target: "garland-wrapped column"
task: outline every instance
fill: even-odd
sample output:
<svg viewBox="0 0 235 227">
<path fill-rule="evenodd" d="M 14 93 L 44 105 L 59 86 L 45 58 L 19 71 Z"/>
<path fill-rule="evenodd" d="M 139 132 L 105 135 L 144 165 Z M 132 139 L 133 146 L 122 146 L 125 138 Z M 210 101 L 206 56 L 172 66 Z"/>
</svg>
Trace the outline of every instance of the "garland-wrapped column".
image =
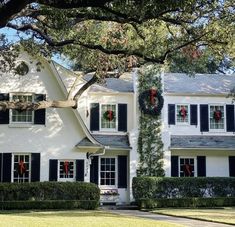
<svg viewBox="0 0 235 227">
<path fill-rule="evenodd" d="M 137 173 L 138 176 L 164 176 L 163 161 L 163 145 L 161 137 L 161 111 L 163 106 L 162 87 L 160 73 L 160 66 L 148 66 L 142 68 L 139 72 L 139 101 L 140 107 L 139 130 L 138 144 L 139 162 Z"/>
</svg>

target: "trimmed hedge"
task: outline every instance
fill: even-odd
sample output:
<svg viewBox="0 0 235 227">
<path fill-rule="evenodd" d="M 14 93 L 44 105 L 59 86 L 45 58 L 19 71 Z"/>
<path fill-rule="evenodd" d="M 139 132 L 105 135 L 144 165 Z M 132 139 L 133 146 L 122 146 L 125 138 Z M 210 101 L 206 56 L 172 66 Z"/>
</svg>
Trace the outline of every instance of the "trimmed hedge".
<svg viewBox="0 0 235 227">
<path fill-rule="evenodd" d="M 205 207 L 210 208 L 216 207 L 235 206 L 235 197 L 231 197 L 213 198 L 204 198 L 195 197 L 191 198 L 181 198 L 161 199 L 139 199 L 137 204 L 140 209 L 151 209 L 156 208 L 175 207 L 180 208 L 184 207 L 191 208 Z"/>
<path fill-rule="evenodd" d="M 141 207 L 149 206 L 149 208 L 153 206 L 159 207 L 170 206 L 184 207 L 205 206 L 211 207 L 212 206 L 216 206 L 219 204 L 223 204 L 223 206 L 231 205 L 235 206 L 235 200 L 231 198 L 235 196 L 235 177 L 199 177 L 191 178 L 187 177 L 183 178 L 159 177 L 134 177 L 133 180 L 133 195 L 136 201 L 139 205 Z M 216 198 L 215 200 L 212 198 Z"/>
<path fill-rule="evenodd" d="M 97 208 L 99 204 L 100 194 L 100 190 L 97 185 L 92 183 L 80 182 L 34 182 L 30 183 L 0 183 L 0 197 L 1 205 L 2 209 L 32 209 L 36 208 L 41 209 L 62 209 L 72 208 L 93 209 Z"/>
<path fill-rule="evenodd" d="M 83 201 L 79 200 L 50 200 L 46 201 L 10 201 L 0 202 L 0 205 L 1 209 L 6 210 L 17 209 L 21 210 L 22 209 L 78 209 L 93 210 L 97 208 L 99 204 L 99 201 L 95 200 L 87 200 Z"/>
</svg>

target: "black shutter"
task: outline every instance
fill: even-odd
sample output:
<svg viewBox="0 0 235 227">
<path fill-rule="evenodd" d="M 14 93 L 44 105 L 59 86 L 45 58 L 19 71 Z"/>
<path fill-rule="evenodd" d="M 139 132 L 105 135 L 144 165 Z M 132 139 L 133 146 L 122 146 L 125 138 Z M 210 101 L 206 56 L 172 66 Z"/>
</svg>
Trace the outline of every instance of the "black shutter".
<svg viewBox="0 0 235 227">
<path fill-rule="evenodd" d="M 76 181 L 84 181 L 84 160 L 76 160 Z"/>
<path fill-rule="evenodd" d="M 9 124 L 9 109 L 1 111 L 0 112 L 0 124 Z M 9 101 L 9 94 L 5 93 L 1 93 L 0 96 L 0 101 Z"/>
<path fill-rule="evenodd" d="M 198 123 L 197 109 L 197 105 L 190 105 L 190 124 L 193 125 L 197 125 Z"/>
<path fill-rule="evenodd" d="M 168 124 L 171 125 L 175 125 L 175 105 L 173 104 L 168 104 Z"/>
<path fill-rule="evenodd" d="M 206 157 L 204 156 L 197 156 L 197 176 L 200 177 L 206 177 Z"/>
<path fill-rule="evenodd" d="M 227 132 L 234 132 L 235 130 L 235 126 L 234 111 L 234 105 L 226 105 L 226 118 Z"/>
<path fill-rule="evenodd" d="M 209 130 L 209 120 L 208 109 L 208 105 L 203 105 L 205 104 L 201 105 L 200 106 L 200 131 L 203 132 L 208 132 Z"/>
<path fill-rule="evenodd" d="M 94 183 L 98 185 L 98 175 L 99 177 L 98 168 L 98 156 L 92 156 L 91 159 L 92 157 L 90 168 L 90 182 Z"/>
<path fill-rule="evenodd" d="M 229 176 L 231 177 L 235 177 L 235 156 L 229 156 Z"/>
<path fill-rule="evenodd" d="M 179 168 L 178 160 L 178 156 L 171 156 L 171 176 L 174 177 L 178 177 L 179 176 L 178 171 L 179 171 L 178 166 Z"/>
<path fill-rule="evenodd" d="M 31 182 L 35 182 L 40 181 L 40 153 L 32 153 L 31 156 Z"/>
<path fill-rule="evenodd" d="M 93 131 L 99 131 L 99 103 L 91 103 L 90 106 L 90 130 Z"/>
<path fill-rule="evenodd" d="M 127 163 L 127 156 L 118 156 L 118 188 L 127 188 L 127 170 L 128 172 Z"/>
<path fill-rule="evenodd" d="M 0 182 L 2 182 L 2 153 L 0 153 Z"/>
<path fill-rule="evenodd" d="M 126 132 L 127 130 L 127 104 L 118 104 L 118 131 L 122 131 Z"/>
<path fill-rule="evenodd" d="M 50 159 L 49 162 L 49 181 L 57 181 L 58 165 L 58 160 L 54 159 Z"/>
<path fill-rule="evenodd" d="M 40 110 L 36 110 L 34 113 L 34 124 L 45 125 L 46 119 L 46 109 L 38 109 Z M 46 100 L 46 95 L 42 94 L 35 94 L 35 101 L 37 102 L 41 101 Z"/>
<path fill-rule="evenodd" d="M 6 182 L 11 182 L 11 178 L 12 162 L 12 154 L 10 153 L 3 153 L 3 157 L 2 155 L 3 161 L 2 159 L 3 166 L 2 171 L 3 169 L 2 177 L 3 175 L 3 180 L 1 181 Z"/>
</svg>

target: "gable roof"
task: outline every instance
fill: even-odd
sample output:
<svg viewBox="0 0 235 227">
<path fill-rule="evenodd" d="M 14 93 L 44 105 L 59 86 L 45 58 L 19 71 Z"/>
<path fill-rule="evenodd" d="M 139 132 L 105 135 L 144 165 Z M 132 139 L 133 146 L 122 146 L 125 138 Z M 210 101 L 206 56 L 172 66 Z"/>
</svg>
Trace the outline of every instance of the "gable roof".
<svg viewBox="0 0 235 227">
<path fill-rule="evenodd" d="M 231 91 L 235 86 L 235 74 L 231 75 L 211 74 L 197 74 L 193 76 L 191 76 L 187 74 L 181 73 L 165 73 L 164 76 L 164 91 L 169 94 L 192 94 L 190 95 L 197 94 L 201 94 L 210 95 L 214 94 L 221 95 L 226 95 L 230 93 Z"/>
</svg>

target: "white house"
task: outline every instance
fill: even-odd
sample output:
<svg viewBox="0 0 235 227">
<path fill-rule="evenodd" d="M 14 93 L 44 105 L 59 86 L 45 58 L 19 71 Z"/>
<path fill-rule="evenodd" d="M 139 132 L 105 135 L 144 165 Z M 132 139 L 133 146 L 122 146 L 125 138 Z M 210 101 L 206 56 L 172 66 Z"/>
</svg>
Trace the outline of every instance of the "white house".
<svg viewBox="0 0 235 227">
<path fill-rule="evenodd" d="M 138 132 L 138 111 L 136 77 L 133 81 L 129 74 L 123 74 L 120 79 L 108 78 L 104 85 L 94 85 L 84 92 L 78 102 L 77 110 L 71 108 L 55 109 L 51 108 L 34 111 L 18 111 L 14 110 L 0 111 L 0 182 L 66 181 L 82 181 L 96 183 L 104 193 L 113 193 L 120 194 L 115 202 L 122 204 L 132 202 L 132 179 L 136 174 L 136 170 L 138 163 L 137 144 Z M 165 153 L 164 165 L 166 176 L 235 176 L 235 137 L 234 106 L 231 102 L 231 98 L 225 98 L 235 83 L 235 76 L 228 76 L 208 75 L 201 75 L 191 78 L 183 74 L 165 74 L 163 82 L 164 88 L 164 106 L 162 112 L 162 135 Z M 23 75 L 14 75 L 13 73 L 1 74 L 0 91 L 0 100 L 22 100 L 29 101 L 52 100 L 66 100 L 70 93 L 75 93 L 89 78 L 90 74 L 84 78 L 80 78 L 74 73 L 55 63 L 40 59 L 44 66 L 38 71 L 38 61 L 26 55 L 22 55 L 18 62 L 24 61 L 28 68 Z M 216 110 L 219 114 L 218 119 L 213 116 Z"/>
<path fill-rule="evenodd" d="M 163 78 L 164 82 L 164 94 L 163 123 L 163 136 L 165 156 L 166 175 L 175 177 L 186 176 L 191 176 L 224 177 L 235 176 L 235 117 L 234 104 L 228 95 L 235 85 L 235 75 L 219 75 L 199 74 L 193 77 L 183 74 L 178 74 L 166 73 Z"/>
<path fill-rule="evenodd" d="M 135 168 L 130 168 L 136 158 L 129 141 L 128 133 L 132 131 L 135 123 L 135 116 L 133 110 L 135 108 L 133 87 L 131 82 L 117 79 L 108 79 L 105 87 L 96 85 L 87 90 L 80 99 L 76 110 L 71 108 L 55 109 L 51 108 L 34 111 L 20 111 L 14 110 L 0 111 L 0 182 L 22 182 L 45 181 L 83 181 L 97 183 L 104 192 L 120 194 L 116 203 L 130 203 L 130 174 L 135 176 Z M 22 100 L 29 101 L 54 100 L 66 100 L 70 92 L 76 92 L 86 81 L 68 70 L 52 62 L 43 61 L 42 67 L 38 71 L 38 61 L 25 55 L 19 59 L 19 63 L 23 61 L 26 65 L 26 71 L 24 75 L 15 75 L 11 73 L 1 74 L 0 93 L 0 100 Z"/>
</svg>

